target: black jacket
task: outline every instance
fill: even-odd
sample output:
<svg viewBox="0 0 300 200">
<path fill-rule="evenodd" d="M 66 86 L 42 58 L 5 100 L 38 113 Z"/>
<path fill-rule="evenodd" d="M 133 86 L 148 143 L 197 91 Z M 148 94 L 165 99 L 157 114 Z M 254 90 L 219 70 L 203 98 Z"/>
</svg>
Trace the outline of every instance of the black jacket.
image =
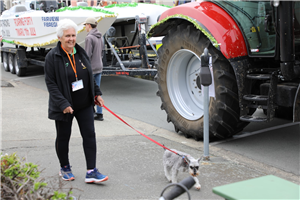
<svg viewBox="0 0 300 200">
<path fill-rule="evenodd" d="M 71 114 L 63 114 L 63 110 L 69 106 L 73 107 L 72 106 L 72 100 L 70 88 L 68 79 L 67 70 L 65 66 L 63 58 L 60 49 L 61 42 L 58 42 L 57 46 L 50 51 L 47 55 L 45 61 L 45 80 L 49 93 L 49 97 L 48 118 L 50 119 L 62 121 L 69 121 Z M 94 80 L 92 71 L 89 59 L 84 49 L 77 44 L 75 46 L 76 50 L 76 54 L 78 53 L 82 62 L 87 67 L 90 79 L 90 86 L 91 93 L 90 91 L 92 102 L 94 102 L 94 97 L 97 95 L 102 95 L 100 88 L 96 84 Z"/>
</svg>

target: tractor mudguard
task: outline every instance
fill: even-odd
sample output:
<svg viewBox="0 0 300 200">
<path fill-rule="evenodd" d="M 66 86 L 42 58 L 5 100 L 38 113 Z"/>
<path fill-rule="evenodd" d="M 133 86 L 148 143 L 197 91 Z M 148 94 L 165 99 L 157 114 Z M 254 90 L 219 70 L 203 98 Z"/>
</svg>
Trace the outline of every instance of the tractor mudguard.
<svg viewBox="0 0 300 200">
<path fill-rule="evenodd" d="M 205 35 L 206 35 L 215 47 L 221 51 L 225 58 L 230 59 L 244 56 L 248 55 L 246 46 L 243 35 L 239 27 L 235 21 L 227 12 L 217 5 L 212 2 L 207 2 L 197 2 L 189 3 L 174 7 L 164 12 L 160 17 L 159 22 L 153 25 L 148 33 L 148 37 L 164 36 L 172 27 L 185 22 L 191 23 Z"/>
</svg>

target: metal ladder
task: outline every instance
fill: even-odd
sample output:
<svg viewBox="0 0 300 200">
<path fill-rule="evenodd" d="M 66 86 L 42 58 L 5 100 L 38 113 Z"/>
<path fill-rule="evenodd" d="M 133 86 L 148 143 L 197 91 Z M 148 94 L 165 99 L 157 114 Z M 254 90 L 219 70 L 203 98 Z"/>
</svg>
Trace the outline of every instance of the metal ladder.
<svg viewBox="0 0 300 200">
<path fill-rule="evenodd" d="M 277 86 L 278 80 L 277 71 L 274 71 L 274 69 L 260 69 L 258 74 L 256 70 L 251 71 L 247 71 L 246 75 L 245 80 L 246 83 L 252 80 L 265 81 L 263 82 L 269 81 L 269 88 L 268 95 L 245 94 L 242 94 L 242 98 L 241 113 L 240 119 L 241 121 L 252 122 L 267 122 L 272 120 L 275 114 L 275 108 L 277 107 L 276 102 L 276 96 Z M 247 114 L 250 108 L 261 108 L 265 110 L 266 110 L 266 117 L 261 117 L 250 115 Z M 266 73 L 261 73 L 262 71 Z"/>
</svg>

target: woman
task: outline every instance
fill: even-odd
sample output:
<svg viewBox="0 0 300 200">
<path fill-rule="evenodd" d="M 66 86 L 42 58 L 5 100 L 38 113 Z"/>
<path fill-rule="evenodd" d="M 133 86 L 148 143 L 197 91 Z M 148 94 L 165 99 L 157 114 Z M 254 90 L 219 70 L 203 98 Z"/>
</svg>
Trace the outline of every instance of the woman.
<svg viewBox="0 0 300 200">
<path fill-rule="evenodd" d="M 45 79 L 49 95 L 49 102 L 48 115 L 49 119 L 55 120 L 56 132 L 57 134 L 55 144 L 56 151 L 61 167 L 60 174 L 63 180 L 74 180 L 75 178 L 71 170 L 68 153 L 69 151 L 69 142 L 71 135 L 71 129 L 74 116 L 78 123 L 81 135 L 83 139 L 83 147 L 86 160 L 87 172 L 85 182 L 89 183 L 94 182 L 102 182 L 108 180 L 108 176 L 101 174 L 96 167 L 96 140 L 94 126 L 94 103 L 100 106 L 104 106 L 104 102 L 101 96 L 102 94 L 99 88 L 94 81 L 91 67 L 89 59 L 84 49 L 79 46 L 76 42 L 77 25 L 71 19 L 64 19 L 58 22 L 57 33 L 59 41 L 56 47 L 47 54 L 45 62 Z"/>
</svg>

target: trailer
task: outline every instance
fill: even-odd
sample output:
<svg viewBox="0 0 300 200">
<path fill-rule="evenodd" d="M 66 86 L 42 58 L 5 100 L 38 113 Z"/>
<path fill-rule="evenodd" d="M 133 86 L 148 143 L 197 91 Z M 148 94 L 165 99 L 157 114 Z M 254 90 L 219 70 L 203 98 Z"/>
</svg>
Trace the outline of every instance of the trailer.
<svg viewBox="0 0 300 200">
<path fill-rule="evenodd" d="M 66 7 L 59 9 L 54 12 L 34 11 L 28 11 L 25 6 L 19 5 L 11 8 L 11 13 L 5 14 L 9 17 L 0 17 L 0 24 L 3 29 L 3 41 L 5 45 L 1 48 L 1 54 L 4 70 L 20 76 L 25 76 L 27 68 L 33 65 L 44 66 L 45 57 L 50 50 L 55 46 L 58 40 L 55 34 L 55 30 L 58 20 L 72 16 L 72 20 L 76 21 L 79 28 L 77 36 L 77 43 L 83 47 L 86 34 L 85 27 L 82 25 L 86 17 L 82 14 L 90 15 L 90 13 L 95 13 L 95 17 L 98 21 L 98 29 L 103 35 L 105 46 L 103 54 L 103 76 L 110 76 L 122 75 L 133 76 L 139 75 L 155 77 L 157 71 L 154 63 L 157 58 L 156 45 L 156 41 L 161 42 L 161 37 L 150 40 L 146 38 L 146 33 L 154 23 L 156 23 L 159 15 L 171 7 L 152 4 L 144 4 L 133 3 L 129 4 L 115 4 L 107 6 L 103 8 L 95 7 L 84 7 L 80 6 L 74 7 Z M 14 36 L 12 24 L 23 30 Z M 32 27 L 25 27 L 29 25 L 35 26 L 36 35 L 32 36 L 30 31 Z M 46 26 L 44 33 L 37 33 L 41 30 L 36 30 L 38 26 Z M 37 39 L 44 40 L 43 42 L 36 42 Z M 29 30 L 28 33 L 24 30 Z"/>
</svg>

